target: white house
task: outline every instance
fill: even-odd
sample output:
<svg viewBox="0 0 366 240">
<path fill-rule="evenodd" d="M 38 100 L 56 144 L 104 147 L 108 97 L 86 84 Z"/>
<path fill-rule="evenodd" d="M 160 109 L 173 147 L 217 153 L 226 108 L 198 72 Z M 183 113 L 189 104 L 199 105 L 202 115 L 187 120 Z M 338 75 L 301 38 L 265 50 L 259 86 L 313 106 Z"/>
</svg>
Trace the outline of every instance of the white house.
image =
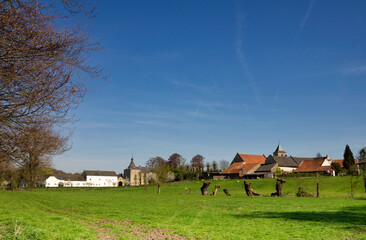
<svg viewBox="0 0 366 240">
<path fill-rule="evenodd" d="M 82 174 L 82 179 L 78 178 L 74 178 L 69 176 L 65 177 L 61 175 L 49 175 L 43 182 L 44 187 L 117 187 L 117 174 L 113 171 L 95 171 L 85 170 Z"/>
<path fill-rule="evenodd" d="M 85 170 L 82 174 L 82 175 L 86 180 L 87 185 L 94 187 L 116 187 L 117 185 L 117 174 L 113 171 L 97 171 Z"/>
</svg>

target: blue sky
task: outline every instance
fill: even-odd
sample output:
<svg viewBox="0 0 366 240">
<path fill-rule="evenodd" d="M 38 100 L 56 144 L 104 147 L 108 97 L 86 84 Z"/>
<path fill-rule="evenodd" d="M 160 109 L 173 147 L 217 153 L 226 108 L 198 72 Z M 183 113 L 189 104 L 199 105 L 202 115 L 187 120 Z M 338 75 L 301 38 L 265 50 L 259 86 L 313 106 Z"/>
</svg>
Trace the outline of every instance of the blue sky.
<svg viewBox="0 0 366 240">
<path fill-rule="evenodd" d="M 84 79 L 89 91 L 84 101 L 75 113 L 79 120 L 74 124 L 73 147 L 69 152 L 53 159 L 55 168 L 75 172 L 87 169 L 121 171 L 128 166 L 132 153 L 137 164 L 143 165 L 150 157 L 159 156 L 167 158 L 176 151 L 189 161 L 194 155 L 201 154 L 209 161 L 225 159 L 231 161 L 237 152 L 252 154 L 272 154 L 279 141 L 289 155 L 308 157 L 315 156 L 317 152 L 330 155 L 332 159 L 342 158 L 345 146 L 349 144 L 354 153 L 366 145 L 366 104 L 366 27 L 366 2 L 360 1 L 211 1 L 99 1 L 96 6 L 97 14 L 95 18 L 77 17 L 72 21 L 86 24 L 93 40 L 100 40 L 105 51 L 91 56 L 90 61 L 102 65 L 110 76 L 108 81 Z"/>
</svg>

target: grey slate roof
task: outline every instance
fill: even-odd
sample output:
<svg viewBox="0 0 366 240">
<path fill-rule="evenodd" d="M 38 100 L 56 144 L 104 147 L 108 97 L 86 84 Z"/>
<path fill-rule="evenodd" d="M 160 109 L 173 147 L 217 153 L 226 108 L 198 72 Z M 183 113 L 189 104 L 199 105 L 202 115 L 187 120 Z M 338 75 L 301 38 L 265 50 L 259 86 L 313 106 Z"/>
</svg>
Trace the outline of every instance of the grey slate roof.
<svg viewBox="0 0 366 240">
<path fill-rule="evenodd" d="M 134 160 L 135 159 L 131 158 L 131 162 L 127 169 L 128 171 L 128 169 L 132 169 L 141 170 L 141 173 L 146 173 L 150 171 L 150 168 L 149 167 L 145 167 L 139 166 L 138 167 L 134 164 Z"/>
<path fill-rule="evenodd" d="M 296 157 L 292 157 L 295 161 L 296 162 L 297 162 L 299 166 L 303 161 L 306 161 L 318 159 L 320 158 L 308 158 Z M 326 157 L 321 157 L 322 159 L 326 159 Z"/>
<path fill-rule="evenodd" d="M 149 167 L 145 167 L 137 166 L 139 167 L 135 167 L 134 169 L 138 169 L 141 170 L 141 173 L 146 173 L 150 172 L 150 168 Z"/>
<path fill-rule="evenodd" d="M 134 164 L 134 160 L 135 159 L 131 158 L 131 162 L 128 167 L 127 169 L 136 169 L 136 165 Z"/>
<path fill-rule="evenodd" d="M 83 181 L 85 180 L 84 175 L 83 177 L 81 173 L 67 173 L 60 170 L 54 169 L 49 169 L 53 171 L 52 172 L 51 174 L 42 175 L 40 180 L 43 181 L 47 179 L 48 177 L 53 176 L 57 178 L 58 179 L 68 181 Z"/>
<path fill-rule="evenodd" d="M 281 146 L 279 143 L 275 151 L 276 152 L 278 152 L 285 153 L 285 152 Z"/>
<path fill-rule="evenodd" d="M 102 171 L 96 170 L 98 171 L 92 170 L 84 170 L 83 175 L 86 176 L 117 176 L 116 172 L 114 171 Z"/>
<path fill-rule="evenodd" d="M 276 163 L 272 163 L 270 164 L 264 164 L 259 167 L 255 172 L 257 173 L 258 172 L 271 172 L 272 169 L 278 167 L 278 164 Z"/>
<path fill-rule="evenodd" d="M 283 157 L 270 155 L 267 160 L 271 160 L 271 158 L 277 163 L 279 167 L 292 167 L 296 168 L 304 161 L 309 161 L 317 159 L 320 159 L 318 158 L 311 158 L 295 157 L 289 156 Z M 269 163 L 274 163 L 266 161 L 267 165 Z M 322 159 L 326 159 L 326 157 L 322 157 Z"/>
<path fill-rule="evenodd" d="M 277 162 L 279 167 L 298 167 L 299 165 L 299 163 L 293 159 L 293 157 L 289 156 L 291 157 L 286 157 L 272 156 L 273 159 Z"/>
</svg>

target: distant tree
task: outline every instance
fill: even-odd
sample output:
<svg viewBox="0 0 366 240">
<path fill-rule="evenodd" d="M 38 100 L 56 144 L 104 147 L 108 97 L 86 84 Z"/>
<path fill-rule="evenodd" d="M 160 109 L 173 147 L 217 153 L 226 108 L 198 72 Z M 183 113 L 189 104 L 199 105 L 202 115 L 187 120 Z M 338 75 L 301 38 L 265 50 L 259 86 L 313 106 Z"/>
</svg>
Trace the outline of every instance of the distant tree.
<svg viewBox="0 0 366 240">
<path fill-rule="evenodd" d="M 336 162 L 332 162 L 331 165 L 336 171 L 338 175 L 342 170 L 342 168 L 340 164 L 341 163 Z"/>
<path fill-rule="evenodd" d="M 220 166 L 221 170 L 225 170 L 226 169 L 229 167 L 229 161 L 225 160 L 220 160 Z"/>
<path fill-rule="evenodd" d="M 366 160 L 366 147 L 362 148 L 359 152 L 358 159 L 361 160 Z"/>
<path fill-rule="evenodd" d="M 171 178 L 170 170 L 166 160 L 165 160 L 161 157 L 153 157 L 155 158 L 151 158 L 147 161 L 146 165 L 152 168 L 151 171 L 153 175 L 150 175 L 149 179 L 151 183 L 152 182 L 156 183 L 158 187 L 158 189 L 157 193 L 160 194 L 160 189 L 162 184 L 170 180 Z"/>
<path fill-rule="evenodd" d="M 343 165 L 348 171 L 352 170 L 351 168 L 354 164 L 355 166 L 355 160 L 352 152 L 349 146 L 350 145 L 346 145 L 345 151 L 344 152 L 344 156 L 343 154 L 344 158 Z"/>
<path fill-rule="evenodd" d="M 322 156 L 322 155 L 319 151 L 316 155 L 316 158 L 321 158 Z"/>
<path fill-rule="evenodd" d="M 176 153 L 172 154 L 168 159 L 168 162 L 167 163 L 171 168 L 175 168 L 175 169 L 184 164 L 185 160 L 180 154 Z"/>
<path fill-rule="evenodd" d="M 146 163 L 146 166 L 153 168 L 164 165 L 167 165 L 167 161 L 163 158 L 158 156 L 157 157 L 153 157 L 149 159 Z"/>
<path fill-rule="evenodd" d="M 212 164 L 212 170 L 213 172 L 217 172 L 218 170 L 218 165 L 216 161 L 213 161 Z"/>
<path fill-rule="evenodd" d="M 198 154 L 199 155 L 195 155 L 192 159 L 191 162 L 191 166 L 192 166 L 195 172 L 199 172 L 203 171 L 204 165 L 204 157 Z"/>
<path fill-rule="evenodd" d="M 210 170 L 211 165 L 210 162 L 207 162 L 206 165 L 206 171 L 209 172 L 210 172 L 211 168 Z"/>
</svg>

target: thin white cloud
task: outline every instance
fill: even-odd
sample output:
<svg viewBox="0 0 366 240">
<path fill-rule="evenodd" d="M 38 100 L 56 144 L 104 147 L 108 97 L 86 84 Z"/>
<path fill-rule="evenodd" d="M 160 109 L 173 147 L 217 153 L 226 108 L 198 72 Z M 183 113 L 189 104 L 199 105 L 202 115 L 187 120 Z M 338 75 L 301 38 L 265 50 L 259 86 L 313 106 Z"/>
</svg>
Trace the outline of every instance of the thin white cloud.
<svg viewBox="0 0 366 240">
<path fill-rule="evenodd" d="M 243 30 L 242 32 L 243 27 L 243 23 L 245 19 L 245 15 L 241 12 L 239 3 L 236 6 L 236 18 L 237 32 L 237 36 L 235 44 L 237 57 L 238 57 L 241 65 L 244 72 L 245 79 L 248 80 L 256 99 L 257 103 L 261 105 L 261 102 L 260 95 L 253 76 L 250 71 L 246 58 L 243 48 L 242 49 L 243 43 Z"/>
<path fill-rule="evenodd" d="M 346 68 L 345 67 L 342 71 L 343 74 L 348 75 L 362 75 L 366 74 L 366 65 L 362 65 L 364 66 L 355 66 Z"/>
<path fill-rule="evenodd" d="M 190 83 L 174 80 L 170 80 L 171 83 L 177 86 L 179 86 L 193 89 L 200 92 L 207 93 L 213 90 L 214 88 L 214 86 L 206 86 L 198 85 Z"/>
<path fill-rule="evenodd" d="M 81 128 L 108 128 L 115 127 L 112 124 L 108 123 L 92 122 L 88 122 L 84 123 L 77 123 L 78 126 L 76 127 Z"/>
<path fill-rule="evenodd" d="M 167 126 L 169 125 L 159 122 L 153 121 L 149 121 L 137 120 L 136 123 L 139 124 L 147 125 L 158 126 Z"/>
<path fill-rule="evenodd" d="M 302 30 L 305 26 L 307 22 L 311 12 L 316 0 L 311 0 L 310 4 L 306 13 L 304 17 L 301 22 L 300 27 L 299 25 L 299 30 L 302 31 Z"/>
</svg>

